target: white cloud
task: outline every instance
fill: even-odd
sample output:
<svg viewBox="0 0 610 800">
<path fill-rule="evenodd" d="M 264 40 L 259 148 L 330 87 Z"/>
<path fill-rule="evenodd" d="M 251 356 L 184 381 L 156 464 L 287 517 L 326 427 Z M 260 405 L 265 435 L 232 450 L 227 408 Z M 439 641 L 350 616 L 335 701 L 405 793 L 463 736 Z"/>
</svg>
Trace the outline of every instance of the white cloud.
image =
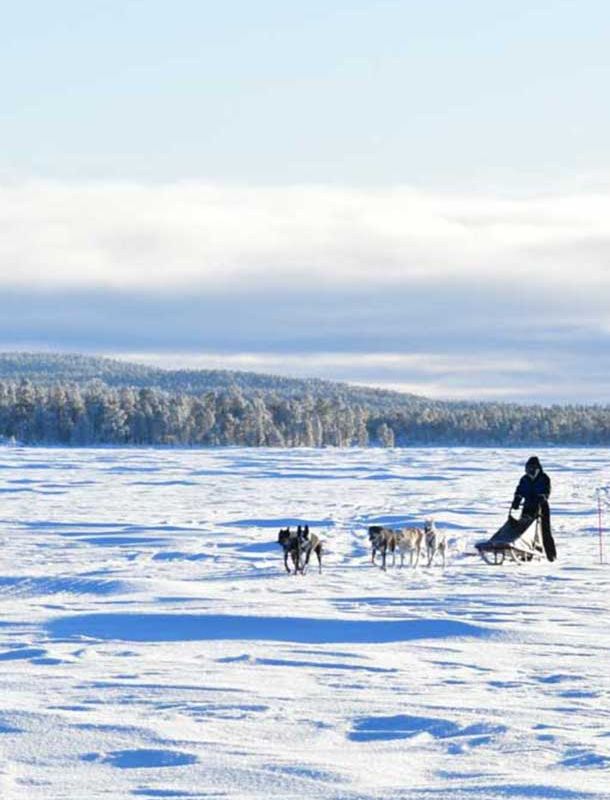
<svg viewBox="0 0 610 800">
<path fill-rule="evenodd" d="M 66 184 L 41 181 L 0 186 L 0 283 L 7 288 L 92 288 L 174 290 L 243 288 L 255 285 L 359 288 L 414 285 L 439 281 L 475 288 L 482 283 L 524 284 L 581 297 L 595 288 L 595 304 L 610 300 L 610 194 L 553 195 L 507 199 L 476 194 L 442 194 L 403 188 L 372 190 L 342 189 L 320 186 L 269 187 L 229 187 L 194 183 L 152 184 L 114 183 Z"/>
</svg>

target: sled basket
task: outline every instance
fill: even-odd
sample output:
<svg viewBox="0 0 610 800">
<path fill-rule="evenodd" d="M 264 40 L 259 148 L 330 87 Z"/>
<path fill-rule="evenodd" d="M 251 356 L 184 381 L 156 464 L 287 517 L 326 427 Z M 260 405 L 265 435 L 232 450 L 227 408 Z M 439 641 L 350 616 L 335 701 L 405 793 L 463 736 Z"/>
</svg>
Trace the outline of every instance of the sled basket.
<svg viewBox="0 0 610 800">
<path fill-rule="evenodd" d="M 485 563 L 492 565 L 501 565 L 507 556 L 512 562 L 522 563 L 541 558 L 544 554 L 538 522 L 538 518 L 522 516 L 520 520 L 510 517 L 500 529 L 488 540 L 476 543 L 475 548 Z"/>
</svg>

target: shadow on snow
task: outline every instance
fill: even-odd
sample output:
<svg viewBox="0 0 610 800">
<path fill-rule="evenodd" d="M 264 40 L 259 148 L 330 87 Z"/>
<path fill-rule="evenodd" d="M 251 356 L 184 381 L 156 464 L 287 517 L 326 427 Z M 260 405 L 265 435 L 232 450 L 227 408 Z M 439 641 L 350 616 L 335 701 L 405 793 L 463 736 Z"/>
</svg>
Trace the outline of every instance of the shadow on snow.
<svg viewBox="0 0 610 800">
<path fill-rule="evenodd" d="M 151 614 L 107 614 L 103 613 L 62 617 L 47 623 L 47 632 L 53 638 L 89 637 L 104 640 L 152 642 L 222 640 L 276 641 L 314 644 L 337 643 L 384 643 L 423 639 L 457 637 L 488 637 L 492 633 L 488 629 L 453 620 L 355 620 L 225 615 Z"/>
</svg>

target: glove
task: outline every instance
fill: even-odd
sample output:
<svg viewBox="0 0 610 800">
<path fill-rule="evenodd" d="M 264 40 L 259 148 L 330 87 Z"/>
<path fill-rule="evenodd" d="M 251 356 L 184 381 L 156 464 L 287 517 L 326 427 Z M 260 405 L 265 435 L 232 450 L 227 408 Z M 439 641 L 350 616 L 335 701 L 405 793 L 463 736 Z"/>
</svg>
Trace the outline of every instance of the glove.
<svg viewBox="0 0 610 800">
<path fill-rule="evenodd" d="M 520 505 L 521 498 L 519 496 L 515 496 L 511 508 L 511 510 L 518 510 L 518 509 Z"/>
</svg>

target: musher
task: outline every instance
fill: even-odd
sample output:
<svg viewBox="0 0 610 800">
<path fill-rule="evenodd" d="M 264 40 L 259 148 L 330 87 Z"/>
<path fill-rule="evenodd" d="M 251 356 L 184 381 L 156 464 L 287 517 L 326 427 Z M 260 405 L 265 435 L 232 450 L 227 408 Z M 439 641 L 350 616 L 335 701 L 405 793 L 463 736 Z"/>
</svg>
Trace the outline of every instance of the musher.
<svg viewBox="0 0 610 800">
<path fill-rule="evenodd" d="M 550 509 L 548 499 L 551 492 L 551 481 L 548 475 L 544 472 L 537 456 L 532 456 L 526 461 L 525 472 L 516 489 L 509 517 L 512 520 L 512 511 L 518 509 L 523 501 L 523 506 L 519 522 L 522 531 L 526 530 L 529 526 L 538 516 L 540 518 L 543 546 L 548 560 L 553 562 L 556 558 L 556 548 L 551 532 Z"/>
</svg>

